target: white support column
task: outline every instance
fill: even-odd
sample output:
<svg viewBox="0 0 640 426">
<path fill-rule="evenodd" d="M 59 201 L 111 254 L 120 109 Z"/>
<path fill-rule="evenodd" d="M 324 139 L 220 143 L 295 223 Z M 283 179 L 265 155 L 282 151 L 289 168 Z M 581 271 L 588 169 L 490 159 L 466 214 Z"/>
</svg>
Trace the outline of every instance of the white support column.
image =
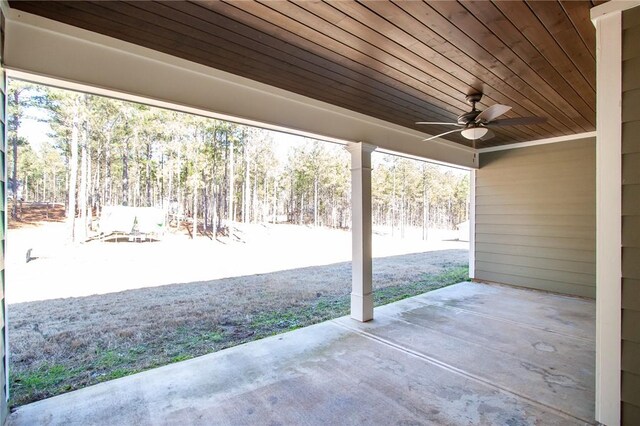
<svg viewBox="0 0 640 426">
<path fill-rule="evenodd" d="M 371 203 L 371 154 L 377 147 L 359 142 L 347 144 L 347 150 L 351 153 L 352 233 L 352 282 L 351 305 L 351 318 L 363 322 L 373 320 L 372 268 L 372 226 Z"/>
<path fill-rule="evenodd" d="M 590 13 L 596 27 L 596 63 L 597 69 L 596 134 L 596 316 L 595 421 L 605 425 L 615 425 L 620 423 L 621 405 L 621 291 L 622 269 L 621 253 L 622 247 L 621 225 L 622 185 L 621 166 L 622 86 L 621 7 L 625 2 L 609 2 L 606 6 L 593 8 Z"/>
<path fill-rule="evenodd" d="M 470 198 L 469 215 L 468 219 L 469 221 L 469 279 L 475 279 L 475 229 L 476 219 L 475 215 L 476 207 L 476 198 L 475 194 L 476 190 L 476 170 L 472 169 L 470 172 Z"/>
</svg>

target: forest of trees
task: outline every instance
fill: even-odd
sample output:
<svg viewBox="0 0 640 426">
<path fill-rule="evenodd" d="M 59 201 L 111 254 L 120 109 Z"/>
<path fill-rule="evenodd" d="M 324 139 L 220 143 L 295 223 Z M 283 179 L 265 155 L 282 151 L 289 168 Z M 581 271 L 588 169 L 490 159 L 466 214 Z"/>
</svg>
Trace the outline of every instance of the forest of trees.
<svg viewBox="0 0 640 426">
<path fill-rule="evenodd" d="M 277 145 L 277 132 L 91 95 L 63 90 L 11 80 L 8 93 L 8 138 L 7 154 L 12 220 L 21 220 L 16 198 L 27 202 L 64 203 L 70 223 L 74 240 L 85 238 L 92 219 L 98 217 L 104 206 L 117 205 L 162 207 L 171 217 L 198 223 L 198 232 L 213 231 L 224 233 L 230 222 L 283 222 L 340 228 L 350 227 L 350 182 L 349 155 L 342 146 L 306 139 L 284 153 Z M 374 153 L 374 168 L 372 174 L 374 225 L 387 225 L 401 236 L 406 226 L 427 227 L 450 228 L 467 219 L 469 186 L 468 175 L 434 164 Z M 28 117 L 48 122 L 51 130 L 48 140 L 28 142 L 19 131 Z"/>
</svg>

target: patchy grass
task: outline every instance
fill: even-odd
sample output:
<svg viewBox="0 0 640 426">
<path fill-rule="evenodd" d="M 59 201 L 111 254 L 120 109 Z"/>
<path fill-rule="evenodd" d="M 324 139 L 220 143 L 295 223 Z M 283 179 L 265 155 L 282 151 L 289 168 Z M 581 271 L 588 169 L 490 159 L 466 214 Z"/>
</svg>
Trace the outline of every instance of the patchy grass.
<svg viewBox="0 0 640 426">
<path fill-rule="evenodd" d="M 374 300 L 375 306 L 380 306 L 407 298 L 450 285 L 469 280 L 468 264 L 461 266 L 450 266 L 442 272 L 438 274 L 424 274 L 423 279 L 412 283 L 390 286 L 379 289 L 374 292 Z"/>
<path fill-rule="evenodd" d="M 263 313 L 254 315 L 249 327 L 255 332 L 255 337 L 260 338 L 296 329 L 349 314 L 350 306 L 350 295 L 320 297 L 314 302 L 300 306 L 291 307 L 283 310 Z M 380 306 L 468 280 L 468 265 L 450 267 L 438 274 L 425 274 L 421 280 L 415 282 L 380 288 L 374 291 L 374 300 L 375 306 Z"/>
<path fill-rule="evenodd" d="M 45 364 L 34 370 L 23 372 L 16 372 L 12 374 L 11 381 L 11 391 L 19 395 L 24 395 L 33 400 L 41 399 L 49 396 L 66 392 L 72 390 L 74 378 L 80 373 L 79 369 L 71 369 L 61 365 L 47 365 Z"/>
<path fill-rule="evenodd" d="M 12 339 L 10 376 L 11 406 L 17 406 L 101 382 L 118 378 L 159 366 L 181 361 L 268 336 L 292 330 L 349 314 L 350 265 L 338 264 L 276 273 L 128 291 L 106 295 L 23 303 L 10 306 Z M 469 279 L 468 267 L 458 262 L 460 253 L 445 255 L 439 253 L 436 262 L 431 261 L 428 269 L 409 275 L 400 275 L 396 272 L 376 275 L 374 262 L 375 304 L 379 306 Z M 313 277 L 322 277 L 322 286 L 306 288 L 299 284 Z M 416 254 L 406 258 L 417 263 L 421 261 Z M 436 254 L 423 253 L 424 262 Z"/>
<path fill-rule="evenodd" d="M 127 376 L 136 372 L 130 369 L 124 368 L 119 368 L 113 370 L 106 374 L 107 375 L 102 376 L 100 381 L 106 381 L 115 379 Z"/>
</svg>

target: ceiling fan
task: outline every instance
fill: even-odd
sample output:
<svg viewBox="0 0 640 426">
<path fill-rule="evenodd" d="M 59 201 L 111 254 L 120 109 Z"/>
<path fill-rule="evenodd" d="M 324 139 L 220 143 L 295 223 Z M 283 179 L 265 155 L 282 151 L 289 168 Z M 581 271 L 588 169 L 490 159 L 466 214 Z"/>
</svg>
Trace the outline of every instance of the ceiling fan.
<svg viewBox="0 0 640 426">
<path fill-rule="evenodd" d="M 432 140 L 448 134 L 459 132 L 465 138 L 474 141 L 474 146 L 477 139 L 486 140 L 494 136 L 493 132 L 489 131 L 491 127 L 496 127 L 518 125 L 531 125 L 540 124 L 546 121 L 546 118 L 540 117 L 528 117 L 508 118 L 496 120 L 497 118 L 509 111 L 513 107 L 499 104 L 495 104 L 482 111 L 476 109 L 476 103 L 480 101 L 483 95 L 482 93 L 476 93 L 465 96 L 466 101 L 472 106 L 472 110 L 457 117 L 457 122 L 416 122 L 416 124 L 427 125 L 442 125 L 455 126 L 460 128 L 449 131 L 424 139 L 424 141 Z"/>
</svg>

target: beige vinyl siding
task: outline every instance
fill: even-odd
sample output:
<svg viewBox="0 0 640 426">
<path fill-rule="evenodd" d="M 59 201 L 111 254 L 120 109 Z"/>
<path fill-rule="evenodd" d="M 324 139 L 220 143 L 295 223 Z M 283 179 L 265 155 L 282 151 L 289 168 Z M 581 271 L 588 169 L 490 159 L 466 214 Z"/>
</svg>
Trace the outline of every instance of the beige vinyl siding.
<svg viewBox="0 0 640 426">
<path fill-rule="evenodd" d="M 0 363 L 0 424 L 4 424 L 9 412 L 8 407 L 7 370 L 6 333 L 5 277 L 4 264 L 6 229 L 6 198 L 5 190 L 6 186 L 5 167 L 5 130 L 6 118 L 5 114 L 6 88 L 6 77 L 4 69 L 4 49 L 5 21 L 4 12 L 0 7 L 0 105 L 2 105 L 0 109 Z"/>
<path fill-rule="evenodd" d="M 5 339 L 7 335 L 6 328 L 5 277 L 4 264 L 6 229 L 6 197 L 5 190 L 6 186 L 5 165 L 6 156 L 5 155 L 5 133 L 6 117 L 5 113 L 6 91 L 6 77 L 4 69 L 4 48 L 5 22 L 4 11 L 0 8 L 0 105 L 2 105 L 0 111 L 0 363 L 0 424 L 4 424 L 9 412 L 8 407 L 7 370 L 8 362 Z"/>
<path fill-rule="evenodd" d="M 476 174 L 476 192 L 475 279 L 496 282 L 580 296 L 595 297 L 595 138 L 480 154 L 480 167 Z"/>
<path fill-rule="evenodd" d="M 640 6 L 623 12 L 622 21 L 623 30 L 622 37 L 622 205 L 622 359 L 622 387 L 621 391 L 623 424 L 634 425 L 640 424 Z"/>
</svg>

